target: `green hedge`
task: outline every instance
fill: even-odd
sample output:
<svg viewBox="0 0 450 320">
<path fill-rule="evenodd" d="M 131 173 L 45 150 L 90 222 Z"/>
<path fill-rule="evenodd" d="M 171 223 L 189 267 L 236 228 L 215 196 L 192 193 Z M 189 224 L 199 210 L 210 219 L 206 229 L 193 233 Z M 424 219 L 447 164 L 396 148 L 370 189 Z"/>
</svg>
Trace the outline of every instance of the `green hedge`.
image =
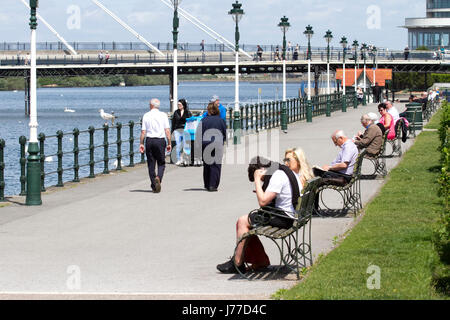
<svg viewBox="0 0 450 320">
<path fill-rule="evenodd" d="M 435 264 L 433 270 L 433 277 L 432 281 L 437 290 L 450 295 L 450 212 L 449 208 L 450 186 L 450 105 L 445 101 L 442 106 L 443 110 L 439 131 L 440 143 L 439 151 L 441 152 L 441 173 L 438 181 L 440 185 L 439 194 L 443 202 L 443 210 L 434 231 L 433 238 L 433 244 L 439 256 L 440 262 Z"/>
</svg>

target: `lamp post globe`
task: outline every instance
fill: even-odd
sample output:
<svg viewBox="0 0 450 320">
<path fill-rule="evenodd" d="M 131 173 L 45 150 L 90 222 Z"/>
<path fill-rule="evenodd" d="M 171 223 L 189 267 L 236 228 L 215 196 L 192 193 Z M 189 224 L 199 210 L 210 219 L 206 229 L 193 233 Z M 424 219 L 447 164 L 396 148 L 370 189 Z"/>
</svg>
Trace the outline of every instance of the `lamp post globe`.
<svg viewBox="0 0 450 320">
<path fill-rule="evenodd" d="M 332 32 L 329 30 L 328 30 L 325 35 L 324 37 L 327 43 L 327 93 L 328 95 L 331 94 L 330 83 L 330 44 L 333 38 Z"/>
<path fill-rule="evenodd" d="M 240 38 L 239 29 L 239 25 L 238 25 L 244 14 L 244 12 L 242 8 L 242 4 L 237 1 L 232 4 L 232 9 L 227 13 L 232 16 L 233 20 L 235 23 L 235 100 L 233 128 L 234 136 L 234 144 L 240 144 L 241 129 L 240 118 L 240 113 L 239 90 L 239 42 Z"/>
<path fill-rule="evenodd" d="M 173 87 L 172 102 L 171 111 L 174 112 L 177 110 L 178 100 L 178 44 L 177 46 L 178 38 L 179 19 L 178 14 L 178 8 L 182 0 L 170 0 L 174 8 L 173 27 L 173 71 Z"/>
<path fill-rule="evenodd" d="M 286 133 L 287 133 L 288 125 L 286 99 L 287 99 L 286 94 L 286 33 L 289 29 L 290 28 L 290 24 L 287 17 L 283 16 L 280 21 L 281 22 L 277 25 L 279 26 L 283 34 L 283 47 L 282 51 L 283 69 L 283 98 L 281 112 L 281 130 Z"/>
<path fill-rule="evenodd" d="M 30 120 L 29 125 L 30 131 L 30 135 L 28 147 L 28 151 L 29 155 L 27 159 L 27 186 L 26 205 L 33 206 L 42 204 L 41 195 L 41 178 L 39 150 L 37 131 L 38 126 L 37 117 L 37 85 L 36 80 L 37 76 L 36 65 L 36 40 L 37 18 L 37 9 L 39 4 L 38 0 L 31 0 L 29 1 L 31 11 L 30 16 L 30 23 L 29 23 L 31 32 L 30 53 Z"/>
</svg>

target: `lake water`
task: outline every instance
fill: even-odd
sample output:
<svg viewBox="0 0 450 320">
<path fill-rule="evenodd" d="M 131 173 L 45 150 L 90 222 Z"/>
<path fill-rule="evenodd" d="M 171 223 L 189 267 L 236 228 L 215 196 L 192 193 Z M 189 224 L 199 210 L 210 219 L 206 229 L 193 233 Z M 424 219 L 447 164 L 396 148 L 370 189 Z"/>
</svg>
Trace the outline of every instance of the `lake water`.
<svg viewBox="0 0 450 320">
<path fill-rule="evenodd" d="M 100 129 L 105 122 L 100 116 L 99 109 L 103 109 L 108 113 L 113 111 L 120 118 L 116 120 L 124 124 L 131 120 L 138 122 L 144 113 L 149 110 L 149 100 L 155 97 L 161 100 L 161 111 L 169 111 L 169 86 L 152 86 L 150 87 L 119 87 L 97 88 L 46 88 L 38 89 L 38 132 L 43 133 L 47 136 L 55 135 L 58 130 L 68 133 L 74 129 L 87 130 L 90 125 Z M 19 136 L 29 137 L 29 119 L 24 114 L 24 91 L 9 92 L 0 92 L 0 137 L 6 141 L 5 156 L 5 165 L 6 195 L 15 195 L 20 193 L 20 155 Z M 188 102 L 191 109 L 204 109 L 212 95 L 219 95 L 222 105 L 229 107 L 234 106 L 234 82 L 181 82 L 179 86 L 179 98 L 185 98 Z M 258 103 L 258 96 L 263 101 L 282 99 L 282 83 L 262 83 L 240 82 L 240 97 L 241 103 Z M 56 171 L 57 165 L 57 141 L 54 137 L 46 140 L 45 147 L 45 155 L 49 157 L 45 163 L 45 172 L 51 172 Z M 287 98 L 297 98 L 301 83 L 287 83 Z M 140 127 L 136 126 L 134 135 L 136 139 L 134 144 L 135 164 L 141 159 L 138 151 Z M 64 152 L 73 150 L 73 136 L 65 136 L 63 142 Z M 89 144 L 89 134 L 85 133 L 80 135 L 80 148 L 86 148 Z M 63 159 L 63 168 L 69 168 L 73 166 L 73 155 L 65 155 Z M 57 174 L 51 174 L 45 178 L 45 186 L 55 185 L 57 181 Z M 89 163 L 89 151 L 80 152 L 80 165 Z M 103 131 L 97 131 L 95 137 L 95 145 L 101 145 L 103 141 Z M 65 170 L 64 174 L 64 181 L 73 180 L 73 170 Z M 103 148 L 98 148 L 95 152 L 95 160 L 99 161 L 103 158 Z M 89 166 L 80 168 L 80 177 L 86 177 L 89 173 Z M 95 165 L 95 173 L 103 172 L 103 164 L 100 162 Z M 121 139 L 129 139 L 129 128 L 124 128 Z M 124 155 L 129 152 L 129 143 L 124 143 L 121 150 Z M 116 140 L 115 129 L 109 132 L 110 142 Z M 109 157 L 115 156 L 116 148 L 111 145 Z M 73 113 L 63 112 L 66 107 L 76 111 Z M 124 156 L 123 161 L 126 166 L 129 162 L 129 157 Z M 110 169 L 114 168 L 114 160 L 110 160 Z"/>
</svg>

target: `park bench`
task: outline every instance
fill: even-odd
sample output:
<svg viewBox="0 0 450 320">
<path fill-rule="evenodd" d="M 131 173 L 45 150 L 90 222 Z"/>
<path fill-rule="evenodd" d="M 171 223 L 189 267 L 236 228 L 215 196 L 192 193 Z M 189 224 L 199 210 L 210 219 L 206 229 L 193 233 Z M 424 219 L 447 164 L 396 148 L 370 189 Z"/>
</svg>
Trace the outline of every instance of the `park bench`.
<svg viewBox="0 0 450 320">
<path fill-rule="evenodd" d="M 396 135 L 394 139 L 390 140 L 387 140 L 387 142 L 390 146 L 389 151 L 391 152 L 387 153 L 388 148 L 385 148 L 384 153 L 382 156 L 384 158 L 388 158 L 401 157 L 402 153 L 402 149 L 401 145 L 402 141 L 402 128 L 400 123 L 404 121 L 401 117 L 397 122 L 395 126 Z"/>
<path fill-rule="evenodd" d="M 361 190 L 361 184 L 360 182 L 361 178 L 362 162 L 366 154 L 366 150 L 364 150 L 358 154 L 355 164 L 351 180 L 346 185 L 324 184 L 318 188 L 316 197 L 319 197 L 319 206 L 315 212 L 316 215 L 324 217 L 333 217 L 346 215 L 349 211 L 353 211 L 355 215 L 358 210 L 362 209 Z M 330 208 L 324 200 L 324 194 L 327 190 L 331 190 L 335 191 L 339 194 L 342 205 L 342 208 Z"/>
<path fill-rule="evenodd" d="M 287 217 L 294 220 L 292 227 L 288 229 L 273 227 L 266 224 L 272 216 L 279 216 L 286 218 L 286 215 L 280 210 L 275 208 L 265 207 L 254 210 L 251 212 L 259 212 L 255 224 L 250 231 L 241 236 L 237 242 L 236 248 L 243 241 L 255 236 L 263 236 L 273 241 L 279 250 L 280 256 L 280 263 L 275 273 L 284 267 L 291 271 L 295 271 L 298 279 L 300 274 L 300 269 L 312 264 L 311 237 L 311 218 L 314 207 L 314 201 L 317 189 L 321 180 L 319 176 L 308 181 L 307 185 L 301 197 L 295 213 L 293 213 L 295 219 Z M 242 273 L 240 269 L 236 267 L 241 276 L 251 281 L 250 272 Z"/>
<path fill-rule="evenodd" d="M 387 137 L 389 130 L 386 130 L 383 136 L 383 140 L 382 145 L 379 151 L 376 155 L 372 156 L 366 153 L 364 158 L 371 162 L 374 169 L 372 174 L 361 174 L 361 180 L 368 180 L 375 179 L 381 176 L 383 179 L 387 175 L 386 162 L 386 155 L 385 157 L 386 146 L 388 142 Z"/>
</svg>

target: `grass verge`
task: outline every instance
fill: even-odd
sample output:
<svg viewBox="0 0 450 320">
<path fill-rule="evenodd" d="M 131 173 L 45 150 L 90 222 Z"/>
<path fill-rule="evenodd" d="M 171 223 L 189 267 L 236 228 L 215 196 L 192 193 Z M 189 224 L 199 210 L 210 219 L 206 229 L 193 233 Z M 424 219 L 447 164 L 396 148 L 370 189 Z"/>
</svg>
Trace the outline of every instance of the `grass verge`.
<svg viewBox="0 0 450 320">
<path fill-rule="evenodd" d="M 436 182 L 439 172 L 439 153 L 437 149 L 439 142 L 437 132 L 421 132 L 414 145 L 405 155 L 399 166 L 390 172 L 389 179 L 376 198 L 367 205 L 364 217 L 354 228 L 350 234 L 337 248 L 321 259 L 310 269 L 303 281 L 291 289 L 278 291 L 272 298 L 280 299 L 446 299 L 435 292 L 430 283 L 432 275 L 431 265 L 437 256 L 433 249 L 431 239 L 433 225 L 438 217 L 443 204 L 437 195 L 438 186 Z M 376 285 L 376 269 L 379 268 L 379 289 L 369 289 L 368 283 Z"/>
</svg>

